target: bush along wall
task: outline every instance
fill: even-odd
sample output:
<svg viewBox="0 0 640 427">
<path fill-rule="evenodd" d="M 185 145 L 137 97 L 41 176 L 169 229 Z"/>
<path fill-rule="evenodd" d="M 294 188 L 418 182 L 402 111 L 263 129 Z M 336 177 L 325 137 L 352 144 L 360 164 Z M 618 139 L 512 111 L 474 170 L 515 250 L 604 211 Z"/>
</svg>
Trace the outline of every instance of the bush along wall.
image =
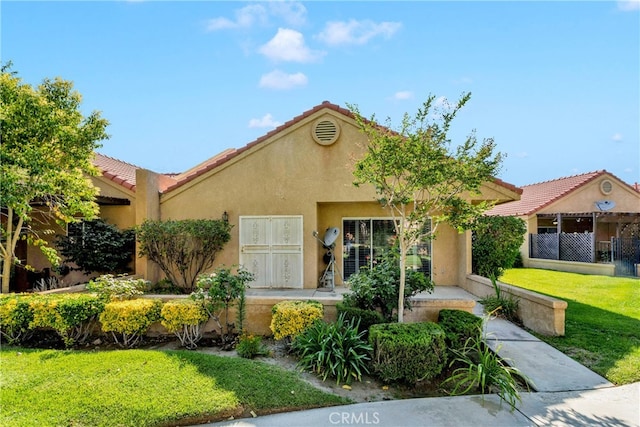
<svg viewBox="0 0 640 427">
<path fill-rule="evenodd" d="M 389 323 L 372 325 L 369 331 L 369 341 L 373 349 L 373 355 L 372 362 L 373 370 L 384 382 L 402 382 L 413 384 L 423 380 L 430 380 L 438 376 L 444 369 L 447 359 L 447 349 L 444 329 L 434 322 L 421 322 L 419 323 Z"/>
<path fill-rule="evenodd" d="M 289 301 L 283 301 L 272 306 L 272 319 L 270 327 L 276 340 L 285 339 L 293 340 L 299 334 L 314 324 L 315 321 L 323 318 L 323 306 L 320 302 L 311 300 L 307 301 L 293 300 Z"/>
</svg>

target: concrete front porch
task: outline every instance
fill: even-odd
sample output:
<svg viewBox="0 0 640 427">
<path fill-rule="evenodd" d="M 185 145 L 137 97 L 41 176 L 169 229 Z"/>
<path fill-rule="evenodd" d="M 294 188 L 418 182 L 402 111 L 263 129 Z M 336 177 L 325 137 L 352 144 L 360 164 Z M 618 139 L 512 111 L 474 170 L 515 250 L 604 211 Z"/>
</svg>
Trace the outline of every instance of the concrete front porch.
<svg viewBox="0 0 640 427">
<path fill-rule="evenodd" d="M 342 286 L 337 286 L 331 291 L 316 289 L 248 289 L 246 293 L 247 307 L 247 315 L 246 324 L 250 333 L 268 336 L 272 334 L 269 327 L 271 320 L 271 308 L 277 303 L 284 300 L 315 300 L 321 302 L 324 307 L 324 320 L 329 321 L 335 321 L 337 317 L 336 304 L 342 300 L 343 294 L 349 292 L 349 289 Z M 439 311 L 443 309 L 457 309 L 472 312 L 476 304 L 477 297 L 457 286 L 435 286 L 433 293 L 422 293 L 415 296 L 412 300 L 412 311 L 405 311 L 405 321 L 411 322 L 428 321 L 437 321 Z"/>
</svg>

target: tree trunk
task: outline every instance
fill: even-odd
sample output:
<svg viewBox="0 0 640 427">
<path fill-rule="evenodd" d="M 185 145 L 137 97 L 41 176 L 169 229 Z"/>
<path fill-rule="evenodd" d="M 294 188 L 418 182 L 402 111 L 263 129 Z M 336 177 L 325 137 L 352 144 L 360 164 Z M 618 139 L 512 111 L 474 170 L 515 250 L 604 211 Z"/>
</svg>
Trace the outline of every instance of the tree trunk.
<svg viewBox="0 0 640 427">
<path fill-rule="evenodd" d="M 2 265 L 1 286 L 0 284 L 1 293 L 9 293 L 11 268 L 13 262 L 16 244 L 19 238 L 23 222 L 23 219 L 20 217 L 14 231 L 13 224 L 13 219 L 14 213 L 12 208 L 8 208 L 7 213 L 6 240 L 5 245 L 2 249 L 3 259 Z"/>
<path fill-rule="evenodd" d="M 398 241 L 400 253 L 399 265 L 400 269 L 400 281 L 399 285 L 398 308 L 398 323 L 403 323 L 404 305 L 404 298 L 406 278 L 406 272 L 405 268 L 406 262 L 406 252 L 407 252 L 405 240 L 405 227 L 404 214 L 403 214 L 400 225 L 399 230 Z M 403 213 L 404 211 L 404 205 L 403 207 Z"/>
</svg>

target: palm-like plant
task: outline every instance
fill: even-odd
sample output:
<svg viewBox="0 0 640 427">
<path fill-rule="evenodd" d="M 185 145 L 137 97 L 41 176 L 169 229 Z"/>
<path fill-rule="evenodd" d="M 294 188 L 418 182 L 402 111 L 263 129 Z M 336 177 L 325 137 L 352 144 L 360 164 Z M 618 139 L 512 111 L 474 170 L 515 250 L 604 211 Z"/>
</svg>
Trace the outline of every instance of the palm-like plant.
<svg viewBox="0 0 640 427">
<path fill-rule="evenodd" d="M 508 365 L 506 359 L 501 359 L 497 354 L 502 346 L 500 344 L 494 353 L 483 341 L 481 335 L 468 338 L 463 348 L 450 350 L 455 356 L 449 366 L 460 365 L 442 384 L 454 383 L 454 387 L 450 394 L 457 395 L 465 394 L 471 391 L 480 391 L 483 395 L 489 393 L 496 392 L 502 400 L 508 402 L 512 411 L 521 400 L 518 387 L 521 382 L 528 390 L 528 385 L 531 381 L 526 375 L 516 368 Z"/>
<path fill-rule="evenodd" d="M 334 324 L 320 320 L 316 321 L 312 326 L 296 337 L 291 348 L 299 355 L 298 367 L 302 370 L 309 370 L 319 375 L 324 381 L 329 377 L 335 378 L 337 384 L 344 382 L 348 384 L 353 380 L 361 381 L 362 373 L 368 373 L 367 362 L 371 360 L 372 346 L 362 338 L 366 331 L 358 332 L 358 324 L 354 320 L 346 321 L 342 313 Z"/>
</svg>

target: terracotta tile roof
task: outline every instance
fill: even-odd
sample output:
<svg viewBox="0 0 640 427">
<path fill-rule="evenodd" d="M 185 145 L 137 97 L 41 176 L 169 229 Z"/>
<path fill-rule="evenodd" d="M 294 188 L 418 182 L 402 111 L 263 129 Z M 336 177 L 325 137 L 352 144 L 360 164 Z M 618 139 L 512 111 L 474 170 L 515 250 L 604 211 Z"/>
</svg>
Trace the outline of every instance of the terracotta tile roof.
<svg viewBox="0 0 640 427">
<path fill-rule="evenodd" d="M 517 201 L 509 202 L 496 206 L 492 210 L 487 211 L 487 215 L 530 215 L 538 211 L 592 181 L 605 174 L 612 175 L 605 170 L 591 172 L 557 179 L 529 185 L 523 186 L 522 191 L 521 199 Z"/>
<path fill-rule="evenodd" d="M 97 168 L 99 168 L 105 178 L 109 179 L 117 183 L 130 190 L 135 191 L 136 183 L 136 171 L 139 167 L 99 153 L 95 153 L 94 164 Z"/>
</svg>

